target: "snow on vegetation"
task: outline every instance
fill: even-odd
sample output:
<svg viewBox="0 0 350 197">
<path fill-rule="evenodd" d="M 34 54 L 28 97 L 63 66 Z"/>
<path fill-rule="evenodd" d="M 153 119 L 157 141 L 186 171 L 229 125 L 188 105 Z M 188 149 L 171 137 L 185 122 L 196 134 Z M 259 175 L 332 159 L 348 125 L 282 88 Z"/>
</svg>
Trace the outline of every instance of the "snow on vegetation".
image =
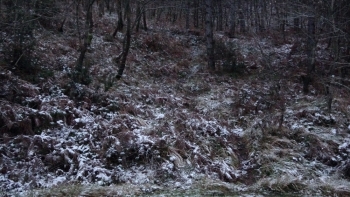
<svg viewBox="0 0 350 197">
<path fill-rule="evenodd" d="M 133 38 L 130 57 L 125 74 L 120 81 L 113 81 L 109 88 L 106 80 L 117 73 L 112 56 L 117 55 L 122 44 L 119 37 L 110 42 L 105 41 L 102 35 L 95 35 L 87 58 L 91 64 L 90 71 L 93 79 L 90 85 L 74 84 L 68 78 L 77 54 L 71 42 L 73 35 L 59 36 L 54 34 L 37 36 L 39 47 L 38 51 L 48 63 L 58 61 L 61 66 L 52 68 L 56 75 L 35 85 L 20 79 L 9 71 L 1 71 L 0 83 L 2 94 L 0 109 L 1 136 L 0 147 L 0 193 L 6 196 L 17 195 L 38 195 L 50 192 L 54 196 L 59 191 L 68 191 L 77 196 L 110 195 L 138 195 L 155 193 L 160 190 L 177 189 L 196 191 L 199 187 L 204 190 L 220 191 L 224 194 L 238 192 L 249 197 L 248 191 L 264 194 L 265 191 L 325 195 L 350 195 L 350 166 L 349 115 L 350 103 L 341 96 L 335 95 L 335 104 L 331 113 L 327 112 L 325 102 L 321 95 L 304 96 L 300 93 L 301 85 L 281 62 L 290 52 L 292 45 L 273 46 L 268 38 L 258 43 L 254 40 L 220 38 L 236 44 L 247 67 L 258 63 L 258 69 L 245 71 L 242 75 L 218 75 L 207 72 L 203 58 L 204 44 L 200 38 L 165 29 L 152 29 L 147 33 L 140 33 Z M 54 55 L 44 53 L 57 47 L 60 51 Z M 287 69 L 279 77 L 270 71 Z M 103 20 L 114 20 L 110 15 Z M 259 48 L 268 49 L 262 54 Z M 194 43 L 182 43 L 187 39 Z M 273 66 L 266 70 L 265 65 Z M 255 59 L 250 58 L 255 54 Z"/>
</svg>

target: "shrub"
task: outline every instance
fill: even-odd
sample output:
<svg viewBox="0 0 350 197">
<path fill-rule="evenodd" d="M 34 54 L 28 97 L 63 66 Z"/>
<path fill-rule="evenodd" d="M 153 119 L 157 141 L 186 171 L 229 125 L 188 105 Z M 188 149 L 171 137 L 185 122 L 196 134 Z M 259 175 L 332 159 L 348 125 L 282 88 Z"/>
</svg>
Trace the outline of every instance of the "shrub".
<svg viewBox="0 0 350 197">
<path fill-rule="evenodd" d="M 36 18 L 32 13 L 27 11 L 32 9 L 33 5 L 25 1 L 5 1 L 4 4 L 6 5 L 2 16 L 2 21 L 5 23 L 1 23 L 1 31 L 4 35 L 2 45 L 4 57 L 4 61 L 8 67 L 22 74 L 26 75 L 30 74 L 30 78 L 35 79 L 35 75 L 40 68 L 39 68 L 37 59 L 32 52 L 35 46 L 36 42 L 33 33 L 35 26 L 35 22 Z"/>
<path fill-rule="evenodd" d="M 85 61 L 84 61 L 82 66 L 81 67 L 79 66 L 76 67 L 71 76 L 74 82 L 79 83 L 86 85 L 88 85 L 92 82 L 92 78 L 90 74 L 90 69 L 93 63 L 92 61 L 91 63 L 91 59 L 87 58 L 85 58 Z"/>
<path fill-rule="evenodd" d="M 242 75 L 245 71 L 246 68 L 244 63 L 239 61 L 238 58 L 238 54 L 237 50 L 238 48 L 235 43 L 231 42 L 226 42 L 223 40 L 217 40 L 215 44 L 215 58 L 218 63 L 219 63 L 220 69 L 221 70 L 228 73 Z"/>
</svg>

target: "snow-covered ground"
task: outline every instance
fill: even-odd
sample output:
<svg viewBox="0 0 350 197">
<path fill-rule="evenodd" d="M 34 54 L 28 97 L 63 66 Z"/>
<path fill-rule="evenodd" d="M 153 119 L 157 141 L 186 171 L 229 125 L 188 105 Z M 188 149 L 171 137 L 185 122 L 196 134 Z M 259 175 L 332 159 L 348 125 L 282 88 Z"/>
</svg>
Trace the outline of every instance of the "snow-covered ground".
<svg viewBox="0 0 350 197">
<path fill-rule="evenodd" d="M 340 196 L 350 194 L 350 158 L 350 110 L 349 93 L 334 88 L 333 110 L 328 113 L 326 100 L 314 86 L 309 96 L 301 94 L 302 85 L 297 76 L 302 69 L 286 60 L 291 50 L 292 44 L 274 46 L 271 39 L 240 37 L 233 40 L 217 34 L 217 38 L 238 47 L 239 58 L 247 67 L 241 76 L 210 72 L 206 69 L 204 40 L 200 37 L 174 30 L 175 27 L 159 29 L 151 26 L 150 30 L 134 35 L 125 73 L 121 81 L 113 80 L 117 69 L 112 58 L 119 54 L 123 35 L 119 33 L 112 43 L 104 38 L 103 33 L 95 33 L 86 61 L 90 66 L 91 83 L 87 85 L 72 83 L 69 77 L 78 54 L 72 43 L 77 42 L 73 35 L 37 34 L 38 48 L 36 52 L 47 62 L 54 75 L 36 84 L 23 80 L 10 71 L 0 70 L 1 91 L 5 93 L 0 101 L 1 120 L 0 161 L 0 196 L 37 194 L 54 190 L 39 190 L 43 188 L 72 188 L 81 196 L 103 191 L 112 195 L 134 194 L 139 195 L 170 189 L 195 190 L 201 184 L 203 190 L 219 190 L 224 193 L 254 191 L 262 195 L 267 191 L 291 193 L 326 195 L 333 193 Z M 106 17 L 99 20 L 113 20 Z M 108 87 L 108 82 L 113 82 L 112 86 Z"/>
</svg>

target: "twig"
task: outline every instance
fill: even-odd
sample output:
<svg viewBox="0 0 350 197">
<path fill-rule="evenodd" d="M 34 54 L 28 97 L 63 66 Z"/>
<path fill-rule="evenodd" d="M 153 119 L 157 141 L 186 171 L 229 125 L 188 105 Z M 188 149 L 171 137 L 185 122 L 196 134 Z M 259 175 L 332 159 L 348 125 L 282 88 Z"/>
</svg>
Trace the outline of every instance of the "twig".
<svg viewBox="0 0 350 197">
<path fill-rule="evenodd" d="M 18 63 L 24 54 L 24 52 L 23 52 L 18 59 L 15 64 L 15 66 L 18 66 Z"/>
<path fill-rule="evenodd" d="M 330 82 L 330 84 L 335 85 L 337 85 L 343 87 L 348 90 L 350 91 L 350 87 L 347 86 L 338 82 Z"/>
</svg>

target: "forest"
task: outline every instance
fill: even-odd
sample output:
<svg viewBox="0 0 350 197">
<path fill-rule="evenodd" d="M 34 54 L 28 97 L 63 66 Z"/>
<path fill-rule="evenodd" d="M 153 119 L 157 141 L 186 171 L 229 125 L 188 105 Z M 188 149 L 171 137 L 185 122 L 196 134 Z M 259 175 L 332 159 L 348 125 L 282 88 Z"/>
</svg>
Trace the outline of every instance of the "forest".
<svg viewBox="0 0 350 197">
<path fill-rule="evenodd" d="M 0 196 L 241 196 L 350 196 L 350 4 L 347 0 L 99 0 L 0 0 Z"/>
</svg>

